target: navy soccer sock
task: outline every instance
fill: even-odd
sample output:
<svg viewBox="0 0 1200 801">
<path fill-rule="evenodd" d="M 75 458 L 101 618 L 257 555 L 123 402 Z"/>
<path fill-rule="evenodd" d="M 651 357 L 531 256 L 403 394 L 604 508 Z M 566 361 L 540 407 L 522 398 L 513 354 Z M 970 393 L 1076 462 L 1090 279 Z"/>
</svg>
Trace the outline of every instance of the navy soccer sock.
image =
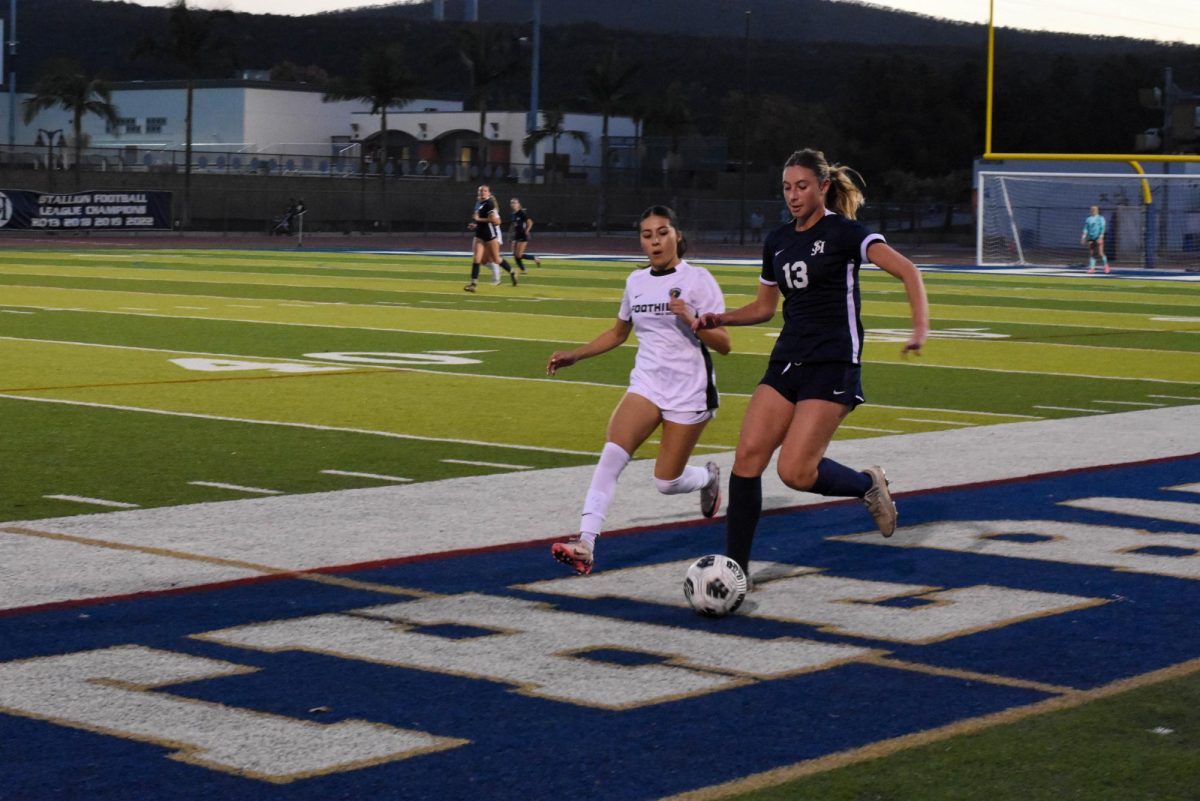
<svg viewBox="0 0 1200 801">
<path fill-rule="evenodd" d="M 471 283 L 476 283 L 480 272 L 480 263 L 476 262 L 473 262 L 471 272 Z"/>
<path fill-rule="evenodd" d="M 818 466 L 817 478 L 810 490 L 813 493 L 826 496 L 849 497 L 863 497 L 872 484 L 872 479 L 865 473 L 853 469 L 827 458 L 822 458 Z"/>
<path fill-rule="evenodd" d="M 729 480 L 729 501 L 726 513 L 727 524 L 726 541 L 726 555 L 734 559 L 748 575 L 751 548 L 762 506 L 762 487 L 761 476 L 746 478 L 731 472 Z"/>
</svg>

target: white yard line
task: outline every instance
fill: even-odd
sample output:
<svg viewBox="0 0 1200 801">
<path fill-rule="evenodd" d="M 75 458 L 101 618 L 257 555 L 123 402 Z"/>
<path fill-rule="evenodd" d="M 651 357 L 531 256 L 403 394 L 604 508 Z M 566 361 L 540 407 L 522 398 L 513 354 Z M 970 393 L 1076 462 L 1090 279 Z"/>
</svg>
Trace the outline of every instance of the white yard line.
<svg viewBox="0 0 1200 801">
<path fill-rule="evenodd" d="M 351 477 L 359 477 L 400 483 L 414 481 L 410 478 L 365 472 L 338 470 L 340 469 L 324 469 L 320 471 L 323 474 Z"/>
<path fill-rule="evenodd" d="M 43 495 L 44 498 L 69 501 L 86 504 L 107 507 L 123 509 L 135 509 L 141 507 L 137 504 L 82 496 L 62 494 Z"/>
<path fill-rule="evenodd" d="M 1149 407 L 1153 408 L 1166 406 L 1168 404 L 1149 402 L 1141 402 L 1110 400 L 1104 400 L 1096 399 L 1091 402 L 1101 404 L 1122 405 L 1126 406 L 1145 407 Z"/>
<path fill-rule="evenodd" d="M 1175 400 L 1200 401 L 1200 396 L 1182 396 L 1159 394 L 1149 394 L 1148 397 Z"/>
<path fill-rule="evenodd" d="M 955 421 L 935 419 L 900 417 L 898 420 L 909 422 L 938 424 L 941 425 L 962 426 L 966 427 L 979 425 L 977 423 L 971 422 Z"/>
<path fill-rule="evenodd" d="M 242 423 L 288 427 L 312 430 L 361 434 L 413 441 L 441 442 L 570 455 L 599 456 L 599 451 L 584 451 L 497 442 L 412 435 L 393 432 L 292 422 L 264 420 L 146 408 L 140 407 L 18 395 L 0 393 L 0 400 L 8 399 L 76 406 L 138 412 L 168 416 Z"/>
<path fill-rule="evenodd" d="M 458 464 L 516 470 L 528 470 L 533 469 L 532 466 L 490 462 L 454 459 L 441 459 L 441 463 Z"/>
<path fill-rule="evenodd" d="M 286 494 L 281 491 L 233 484 L 220 482 L 204 481 L 197 480 L 187 482 L 191 485 L 223 489 L 261 495 L 281 495 Z"/>
<path fill-rule="evenodd" d="M 1067 407 L 1048 405 L 1035 405 L 1034 408 L 1063 411 L 1070 411 L 1094 414 L 1102 414 L 1106 413 L 1106 410 L 1100 409 L 1092 409 L 1073 407 Z"/>
</svg>

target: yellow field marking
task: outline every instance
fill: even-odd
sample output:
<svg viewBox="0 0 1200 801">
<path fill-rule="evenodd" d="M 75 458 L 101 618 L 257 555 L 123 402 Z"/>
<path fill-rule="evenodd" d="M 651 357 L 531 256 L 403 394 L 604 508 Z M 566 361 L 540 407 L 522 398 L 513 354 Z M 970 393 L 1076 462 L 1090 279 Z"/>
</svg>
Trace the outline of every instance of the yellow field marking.
<svg viewBox="0 0 1200 801">
<path fill-rule="evenodd" d="M 1053 695 L 1063 695 L 1078 692 L 1078 688 L 1062 685 L 1056 685 L 980 672 L 929 665 L 891 658 L 886 656 L 877 656 L 863 660 L 882 667 L 904 670 L 930 675 L 962 679 L 966 681 L 1028 689 Z"/>
<path fill-rule="evenodd" d="M 896 753 L 976 733 L 1036 716 L 1070 709 L 1137 689 L 1190 675 L 1200 670 L 1200 658 L 1127 679 L 1120 680 L 1092 690 L 1073 691 L 1039 702 L 945 725 L 937 728 L 884 740 L 859 748 L 848 750 L 698 790 L 667 797 L 659 801 L 716 801 L 731 795 L 759 790 L 825 772 L 886 757 Z"/>
</svg>

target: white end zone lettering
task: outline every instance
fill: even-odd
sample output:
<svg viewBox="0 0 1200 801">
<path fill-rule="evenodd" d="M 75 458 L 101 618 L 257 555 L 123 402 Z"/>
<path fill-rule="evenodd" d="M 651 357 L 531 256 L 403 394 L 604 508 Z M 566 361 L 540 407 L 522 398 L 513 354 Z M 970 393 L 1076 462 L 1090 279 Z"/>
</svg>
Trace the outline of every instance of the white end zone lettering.
<svg viewBox="0 0 1200 801">
<path fill-rule="evenodd" d="M 971 520 L 933 523 L 904 528 L 894 538 L 882 539 L 876 533 L 836 536 L 829 539 L 884 547 L 929 548 L 967 553 L 1106 567 L 1124 571 L 1200 580 L 1200 536 L 1184 533 L 1150 533 L 1140 529 L 1049 520 Z"/>
<path fill-rule="evenodd" d="M 756 590 L 746 600 L 743 614 L 814 625 L 834 633 L 890 641 L 923 644 L 1005 626 L 1027 619 L 1064 613 L 1106 602 L 1100 599 L 983 585 L 952 589 L 824 575 L 818 568 L 755 561 Z M 678 583 L 688 565 L 687 561 L 610 571 L 588 577 L 587 582 L 566 578 L 523 585 L 524 590 L 587 598 L 614 597 L 685 607 Z M 885 602 L 903 599 L 905 605 L 890 606 Z"/>
<path fill-rule="evenodd" d="M 173 695 L 159 691 L 169 685 L 252 672 L 257 668 L 141 646 L 124 646 L 0 664 L 0 708 L 9 713 L 129 739 L 154 743 L 173 750 L 169 758 L 216 770 L 278 783 L 356 768 L 464 745 L 467 741 L 358 720 L 321 724 Z"/>
<path fill-rule="evenodd" d="M 618 709 L 658 703 L 739 686 L 751 677 L 772 678 L 833 667 L 875 653 L 868 648 L 791 638 L 764 640 L 561 611 L 527 600 L 470 593 L 366 608 L 345 614 L 332 614 L 236 627 L 195 635 L 197 639 L 233 646 L 271 651 L 305 650 L 365 661 L 475 677 L 514 684 L 525 694 L 591 707 Z M 617 665 L 586 658 L 587 652 L 610 649 L 662 656 L 663 664 Z M 413 629 L 447 624 L 487 630 L 476 636 L 452 638 Z"/>
</svg>

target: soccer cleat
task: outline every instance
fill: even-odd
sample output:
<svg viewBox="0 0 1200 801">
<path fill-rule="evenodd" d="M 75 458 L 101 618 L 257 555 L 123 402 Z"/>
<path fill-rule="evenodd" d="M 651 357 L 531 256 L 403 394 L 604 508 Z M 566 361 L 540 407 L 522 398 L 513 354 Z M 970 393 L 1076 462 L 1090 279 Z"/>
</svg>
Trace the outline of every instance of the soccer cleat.
<svg viewBox="0 0 1200 801">
<path fill-rule="evenodd" d="M 476 292 L 476 282 L 471 282 L 463 287 L 464 291 L 471 292 Z"/>
<path fill-rule="evenodd" d="M 533 260 L 534 260 L 536 266 L 540 267 L 541 263 L 540 258 L 539 258 L 535 256 Z"/>
<path fill-rule="evenodd" d="M 1110 266 L 1106 265 L 1104 267 L 1104 273 L 1106 274 L 1110 274 L 1111 270 Z"/>
<path fill-rule="evenodd" d="M 1096 269 L 1094 266 L 1092 266 L 1088 268 L 1087 272 L 1090 274 L 1095 273 Z"/>
<path fill-rule="evenodd" d="M 885 471 L 880 466 L 873 466 L 863 470 L 872 480 L 872 485 L 861 500 L 874 519 L 877 526 L 884 537 L 890 537 L 895 531 L 897 520 L 897 511 L 889 489 Z"/>
<path fill-rule="evenodd" d="M 514 270 L 509 273 L 511 281 L 513 286 L 517 286 L 518 282 L 517 274 Z"/>
<path fill-rule="evenodd" d="M 499 278 L 496 278 L 496 279 L 492 281 L 492 285 L 494 286 L 498 286 L 501 282 Z"/>
<path fill-rule="evenodd" d="M 593 563 L 593 550 L 578 538 L 565 542 L 553 543 L 552 548 L 552 554 L 558 561 L 571 567 L 580 575 L 588 575 L 592 571 Z"/>
<path fill-rule="evenodd" d="M 710 478 L 708 483 L 700 491 L 700 505 L 702 516 L 706 518 L 712 518 L 716 516 L 720 508 L 721 496 L 720 469 L 716 464 L 710 461 L 705 466 Z"/>
</svg>

